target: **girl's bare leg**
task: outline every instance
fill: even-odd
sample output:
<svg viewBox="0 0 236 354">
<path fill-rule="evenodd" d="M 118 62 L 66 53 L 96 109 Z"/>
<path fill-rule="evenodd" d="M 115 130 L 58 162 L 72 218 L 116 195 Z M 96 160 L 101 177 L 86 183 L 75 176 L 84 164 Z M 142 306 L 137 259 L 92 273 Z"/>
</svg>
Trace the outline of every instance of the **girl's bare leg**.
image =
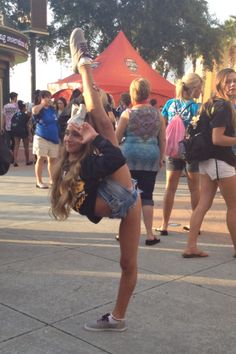
<svg viewBox="0 0 236 354">
<path fill-rule="evenodd" d="M 142 205 L 143 220 L 146 230 L 147 239 L 152 240 L 155 238 L 153 232 L 153 220 L 154 206 L 152 205 Z"/>
<path fill-rule="evenodd" d="M 200 190 L 199 177 L 199 173 L 188 172 L 187 175 L 188 185 L 190 193 L 191 201 L 191 205 L 193 211 L 197 205 L 199 201 L 200 195 Z"/>
<path fill-rule="evenodd" d="M 219 183 L 219 187 L 222 195 L 226 203 L 227 209 L 226 220 L 228 229 L 231 236 L 232 241 L 234 248 L 234 255 L 236 255 L 236 176 L 232 176 L 234 177 L 231 177 L 220 179 Z"/>
<path fill-rule="evenodd" d="M 36 184 L 39 185 L 43 184 L 42 177 L 43 167 L 44 161 L 46 157 L 41 156 L 37 156 L 37 160 L 35 164 L 35 170 L 36 180 Z"/>
<path fill-rule="evenodd" d="M 49 184 L 52 184 L 53 182 L 53 169 L 57 160 L 58 159 L 49 157 L 47 158 L 48 162 L 48 168 L 49 180 Z"/>
<path fill-rule="evenodd" d="M 24 150 L 25 156 L 26 164 L 29 163 L 29 138 L 27 137 L 28 138 L 24 138 L 23 141 Z"/>
<path fill-rule="evenodd" d="M 17 159 L 20 143 L 21 139 L 17 137 L 14 137 L 14 140 L 15 144 L 13 153 L 14 157 L 14 163 L 17 163 Z"/>
<path fill-rule="evenodd" d="M 122 219 L 120 224 L 119 235 L 121 256 L 120 257 L 120 264 L 122 272 L 119 287 L 116 303 L 112 313 L 115 318 L 120 319 L 124 318 L 129 301 L 135 287 L 137 279 L 137 259 L 138 247 L 140 236 L 141 205 L 140 198 L 139 198 L 135 206 L 130 208 L 126 218 Z"/>
<path fill-rule="evenodd" d="M 204 255 L 202 251 L 198 249 L 197 244 L 197 240 L 200 228 L 205 215 L 210 208 L 212 204 L 217 188 L 217 181 L 210 180 L 209 176 L 205 175 L 200 175 L 200 199 L 198 204 L 192 213 L 190 220 L 190 230 L 188 234 L 187 246 L 183 254 L 200 254 Z"/>
<path fill-rule="evenodd" d="M 164 197 L 163 202 L 163 218 L 162 223 L 160 229 L 163 230 L 167 230 L 170 217 L 173 207 L 176 190 L 178 186 L 180 176 L 182 172 L 180 171 L 166 171 L 166 188 Z"/>
</svg>

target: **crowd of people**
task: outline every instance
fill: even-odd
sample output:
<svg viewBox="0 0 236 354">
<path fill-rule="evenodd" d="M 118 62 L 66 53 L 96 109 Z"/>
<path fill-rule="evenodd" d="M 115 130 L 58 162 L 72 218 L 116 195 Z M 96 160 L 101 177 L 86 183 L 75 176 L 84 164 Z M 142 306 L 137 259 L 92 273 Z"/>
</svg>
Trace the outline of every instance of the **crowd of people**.
<svg viewBox="0 0 236 354">
<path fill-rule="evenodd" d="M 99 89 L 94 81 L 91 66 L 92 61 L 82 30 L 77 28 L 71 33 L 70 44 L 74 72 L 79 72 L 82 78 L 83 92 L 76 89 L 68 103 L 63 96 L 53 102 L 50 91 L 36 91 L 34 104 L 31 112 L 27 112 L 27 108 L 23 101 L 17 101 L 17 93 L 10 93 L 10 103 L 4 106 L 5 128 L 9 146 L 14 156 L 14 167 L 18 166 L 17 157 L 21 138 L 24 144 L 26 165 L 33 164 L 29 159 L 29 142 L 33 141 L 33 153 L 36 158 L 35 165 L 36 187 L 42 189 L 51 188 L 51 213 L 58 220 L 68 219 L 71 209 L 87 217 L 91 222 L 98 223 L 104 217 L 121 219 L 119 230 L 121 277 L 116 303 L 112 312 L 104 315 L 98 320 L 84 325 L 88 331 L 107 330 L 122 331 L 126 330 L 125 313 L 137 280 L 137 256 L 140 233 L 141 210 L 146 231 L 146 246 L 152 246 L 160 242 L 153 229 L 153 218 L 154 204 L 153 195 L 157 174 L 162 167 L 166 165 L 166 188 L 163 201 L 163 219 L 158 229 L 160 236 L 169 236 L 168 226 L 180 177 L 185 171 L 190 194 L 192 213 L 189 225 L 185 225 L 184 229 L 189 231 L 187 245 L 183 253 L 184 258 L 205 257 L 209 255 L 198 248 L 197 242 L 202 222 L 207 211 L 211 206 L 218 187 L 225 201 L 227 209 L 226 221 L 234 249 L 233 255 L 236 259 L 236 175 L 235 171 L 236 157 L 232 147 L 236 144 L 236 113 L 235 109 L 236 91 L 236 72 L 232 69 L 224 69 L 218 73 L 215 92 L 210 100 L 201 106 L 196 100 L 201 96 L 203 81 L 199 75 L 192 73 L 185 75 L 176 83 L 176 96 L 166 102 L 161 111 L 157 105 L 157 101 L 150 97 L 150 83 L 144 78 L 139 78 L 132 81 L 129 93 L 123 93 L 117 108 L 111 95 Z M 166 128 L 177 115 L 181 117 L 185 128 L 198 113 L 205 110 L 211 117 L 211 140 L 212 148 L 210 158 L 205 161 L 194 161 L 188 162 L 182 157 L 166 156 Z M 42 181 L 42 173 L 45 161 L 47 161 L 49 180 L 48 185 Z M 16 134 L 14 123 L 19 119 L 22 124 L 21 132 Z"/>
</svg>

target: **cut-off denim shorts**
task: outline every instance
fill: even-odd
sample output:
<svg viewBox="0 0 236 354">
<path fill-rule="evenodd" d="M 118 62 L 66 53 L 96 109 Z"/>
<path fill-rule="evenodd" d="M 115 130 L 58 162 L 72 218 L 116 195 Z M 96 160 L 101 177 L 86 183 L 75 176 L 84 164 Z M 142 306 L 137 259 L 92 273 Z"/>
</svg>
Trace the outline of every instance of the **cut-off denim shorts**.
<svg viewBox="0 0 236 354">
<path fill-rule="evenodd" d="M 138 197 L 138 191 L 136 188 L 136 181 L 132 179 L 132 184 L 133 186 L 132 191 L 122 186 L 110 178 L 105 178 L 100 184 L 98 188 L 98 194 L 108 205 L 111 209 L 111 214 L 110 218 L 116 218 L 121 219 L 125 218 L 128 212 L 129 208 L 134 207 L 137 201 Z"/>
<path fill-rule="evenodd" d="M 190 163 L 188 163 L 184 160 L 171 157 L 167 157 L 166 162 L 166 169 L 169 171 L 181 171 L 186 170 L 186 171 L 191 173 L 195 173 L 199 172 L 199 168 L 197 160 Z"/>
</svg>

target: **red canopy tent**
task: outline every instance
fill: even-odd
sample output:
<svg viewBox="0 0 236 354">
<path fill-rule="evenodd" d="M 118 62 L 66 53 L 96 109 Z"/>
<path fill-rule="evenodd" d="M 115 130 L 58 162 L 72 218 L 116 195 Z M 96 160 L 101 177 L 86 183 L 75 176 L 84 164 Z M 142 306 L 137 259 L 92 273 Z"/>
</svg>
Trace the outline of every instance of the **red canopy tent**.
<svg viewBox="0 0 236 354">
<path fill-rule="evenodd" d="M 94 61 L 93 66 L 93 73 L 95 81 L 104 91 L 110 93 L 114 98 L 116 103 L 118 103 L 121 93 L 128 92 L 131 81 L 136 78 L 143 77 L 149 81 L 151 86 L 151 98 L 156 98 L 159 105 L 163 105 L 168 99 L 174 97 L 175 93 L 175 86 L 160 75 L 157 71 L 153 70 L 149 64 L 145 62 L 136 50 L 132 46 L 122 31 L 121 30 L 113 41 Z M 70 88 L 81 88 L 81 76 L 78 74 L 73 74 L 63 79 L 48 85 L 48 89 L 54 92 L 61 89 Z"/>
<path fill-rule="evenodd" d="M 53 98 L 55 99 L 53 100 L 57 100 L 61 97 L 64 97 L 68 103 L 70 99 L 73 91 L 73 89 L 69 88 L 66 89 L 61 89 L 53 94 L 52 97 Z"/>
</svg>

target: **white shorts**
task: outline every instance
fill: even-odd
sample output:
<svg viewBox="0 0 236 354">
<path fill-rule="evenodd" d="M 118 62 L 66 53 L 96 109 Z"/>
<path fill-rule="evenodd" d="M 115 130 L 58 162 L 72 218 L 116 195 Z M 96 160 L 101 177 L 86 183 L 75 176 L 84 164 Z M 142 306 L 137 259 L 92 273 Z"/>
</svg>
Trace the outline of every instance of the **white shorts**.
<svg viewBox="0 0 236 354">
<path fill-rule="evenodd" d="M 220 179 L 230 177 L 236 175 L 236 171 L 234 167 L 223 161 L 214 159 L 210 159 L 205 161 L 199 162 L 199 173 L 204 175 L 208 175 L 212 181 L 213 180 Z"/>
<path fill-rule="evenodd" d="M 33 142 L 33 154 L 34 154 L 40 157 L 47 157 L 56 158 L 58 157 L 59 149 L 59 144 L 55 144 L 43 138 L 36 135 L 34 135 Z"/>
</svg>

